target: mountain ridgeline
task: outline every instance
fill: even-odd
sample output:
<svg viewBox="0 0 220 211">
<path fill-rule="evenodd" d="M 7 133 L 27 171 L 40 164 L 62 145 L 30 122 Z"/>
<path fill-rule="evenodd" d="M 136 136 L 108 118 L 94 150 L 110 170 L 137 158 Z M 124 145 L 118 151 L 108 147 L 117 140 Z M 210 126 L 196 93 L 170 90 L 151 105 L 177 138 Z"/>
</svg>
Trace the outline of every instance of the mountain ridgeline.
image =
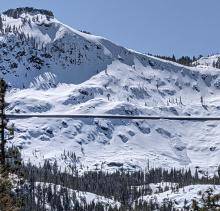
<svg viewBox="0 0 220 211">
<path fill-rule="evenodd" d="M 10 9 L 4 12 L 3 11 L 3 15 L 5 15 L 9 17 L 11 17 L 15 19 L 19 18 L 22 14 L 29 14 L 33 16 L 33 15 L 37 15 L 39 14 L 44 15 L 51 18 L 54 18 L 54 16 L 53 12 L 52 12 L 48 10 L 41 9 L 37 9 L 30 7 L 23 7 L 25 8 Z"/>
<path fill-rule="evenodd" d="M 51 11 L 44 10 L 25 7 L 25 8 L 10 9 L 2 13 L 0 17 L 0 29 L 1 33 L 0 46 L 0 64 L 1 76 L 5 78 L 13 87 L 25 88 L 30 87 L 53 87 L 60 83 L 71 83 L 78 84 L 83 82 L 100 72 L 104 70 L 115 60 L 130 66 L 135 66 L 133 58 L 137 58 L 145 67 L 150 66 L 155 69 L 160 68 L 163 62 L 159 62 L 153 57 L 144 55 L 127 49 L 117 45 L 101 37 L 94 36 L 84 31 L 77 31 L 61 23 L 56 19 Z M 194 58 L 192 62 L 187 56 L 177 60 L 168 59 L 170 57 L 159 57 L 161 58 L 174 61 L 186 65 L 190 65 L 189 63 L 195 62 Z M 171 64 L 164 62 L 166 69 L 173 69 Z"/>
</svg>

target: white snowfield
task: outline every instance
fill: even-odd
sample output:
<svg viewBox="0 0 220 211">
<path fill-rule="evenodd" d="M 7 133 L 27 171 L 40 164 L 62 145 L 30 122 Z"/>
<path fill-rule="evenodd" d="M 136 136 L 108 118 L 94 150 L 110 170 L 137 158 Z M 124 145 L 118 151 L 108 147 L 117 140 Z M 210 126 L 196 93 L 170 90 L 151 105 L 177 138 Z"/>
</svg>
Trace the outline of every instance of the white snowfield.
<svg viewBox="0 0 220 211">
<path fill-rule="evenodd" d="M 210 69 L 210 66 L 212 69 L 214 63 L 215 64 L 218 60 L 219 58 L 220 60 L 220 54 L 215 54 L 210 56 L 204 57 L 202 57 L 198 60 L 193 63 L 196 66 L 201 68 Z"/>
<path fill-rule="evenodd" d="M 183 188 L 180 188 L 179 191 L 175 192 L 171 190 L 160 193 L 145 196 L 140 199 L 142 199 L 148 202 L 151 200 L 155 202 L 157 202 L 162 205 L 164 201 L 172 201 L 174 205 L 174 208 L 178 209 L 182 209 L 185 207 L 183 206 L 191 208 L 192 204 L 192 200 L 195 200 L 198 204 L 199 207 L 203 207 L 204 203 L 204 199 L 208 198 L 207 197 L 207 192 L 211 191 L 213 195 L 219 194 L 220 192 L 220 186 L 218 185 L 191 185 Z"/>
<path fill-rule="evenodd" d="M 99 195 L 88 192 L 79 191 L 70 189 L 59 185 L 55 185 L 51 183 L 44 183 L 36 182 L 35 184 L 36 188 L 39 184 L 42 188 L 45 188 L 51 186 L 53 192 L 54 192 L 54 188 L 58 193 L 61 191 L 61 187 L 62 188 L 68 191 L 68 195 L 70 198 L 70 206 L 73 208 L 75 204 L 76 199 L 82 207 L 86 201 L 87 204 L 91 204 L 93 202 L 96 204 L 100 203 L 101 204 L 107 208 L 110 206 L 113 207 L 120 207 L 121 205 L 121 203 L 105 197 L 103 196 L 99 196 Z M 46 206 L 48 210 L 49 211 L 51 210 L 50 204 L 46 204 L 48 205 Z M 72 195 L 75 195 L 75 199 L 73 199 Z"/>
<path fill-rule="evenodd" d="M 25 12 L 14 18 L 7 14 L 1 15 L 2 23 L 2 33 L 0 37 L 0 77 L 5 78 L 12 88 L 7 95 L 8 108 L 7 113 L 14 114 L 100 114 L 170 116 L 220 116 L 220 74 L 219 69 L 195 67 L 191 68 L 145 55 L 119 46 L 104 38 L 77 31 L 63 24 L 54 18 L 38 12 L 34 13 Z M 70 157 L 64 159 L 63 152 L 75 152 L 78 159 L 76 165 L 83 171 L 89 169 L 104 169 L 113 170 L 120 167 L 136 170 L 146 167 L 148 160 L 151 166 L 156 166 L 184 168 L 199 168 L 200 174 L 206 171 L 215 172 L 220 162 L 220 121 L 205 121 L 207 122 L 187 121 L 151 120 L 69 119 L 46 119 L 31 118 L 19 120 L 12 120 L 16 127 L 15 136 L 13 143 L 22 147 L 22 154 L 25 161 L 30 161 L 37 164 L 42 163 L 45 159 L 56 160 L 63 168 L 73 162 Z"/>
</svg>

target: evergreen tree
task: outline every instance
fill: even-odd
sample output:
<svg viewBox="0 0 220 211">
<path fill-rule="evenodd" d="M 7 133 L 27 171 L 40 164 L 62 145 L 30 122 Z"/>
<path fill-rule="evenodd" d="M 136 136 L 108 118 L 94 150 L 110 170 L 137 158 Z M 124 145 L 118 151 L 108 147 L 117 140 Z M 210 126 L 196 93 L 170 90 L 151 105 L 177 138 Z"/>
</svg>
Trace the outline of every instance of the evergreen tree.
<svg viewBox="0 0 220 211">
<path fill-rule="evenodd" d="M 21 184 L 21 180 L 17 179 L 17 187 L 13 186 L 12 183 L 12 179 L 13 178 L 9 177 L 9 173 L 12 174 L 16 174 L 14 173 L 20 174 L 17 172 L 21 169 L 18 166 L 21 164 L 18 159 L 19 155 L 18 151 L 14 148 L 12 148 L 6 149 L 6 142 L 5 131 L 8 130 L 9 132 L 9 138 L 13 138 L 13 129 L 8 127 L 7 124 L 8 122 L 5 115 L 5 107 L 6 109 L 5 97 L 7 86 L 6 82 L 2 79 L 0 81 L 0 108 L 1 122 L 0 129 L 1 137 L 0 158 L 0 210 L 5 211 L 10 211 L 17 210 L 19 209 L 17 208 L 22 206 L 22 198 L 18 197 L 16 197 L 14 189 L 16 190 L 16 193 L 19 193 L 20 188 L 19 187 Z"/>
<path fill-rule="evenodd" d="M 0 31 L 4 30 L 3 29 L 3 23 L 2 18 L 0 13 Z"/>
<path fill-rule="evenodd" d="M 5 81 L 2 78 L 0 81 L 0 109 L 1 121 L 0 125 L 1 141 L 1 148 L 0 146 L 1 151 L 1 155 L 0 159 L 2 167 L 6 166 L 5 165 L 6 158 L 5 151 L 5 143 L 6 145 L 5 135 L 6 123 L 7 121 L 5 115 L 5 110 L 6 106 L 5 99 L 6 90 L 7 86 Z"/>
<path fill-rule="evenodd" d="M 216 68 L 220 69 L 220 57 L 218 57 L 218 58 L 215 65 Z"/>
</svg>

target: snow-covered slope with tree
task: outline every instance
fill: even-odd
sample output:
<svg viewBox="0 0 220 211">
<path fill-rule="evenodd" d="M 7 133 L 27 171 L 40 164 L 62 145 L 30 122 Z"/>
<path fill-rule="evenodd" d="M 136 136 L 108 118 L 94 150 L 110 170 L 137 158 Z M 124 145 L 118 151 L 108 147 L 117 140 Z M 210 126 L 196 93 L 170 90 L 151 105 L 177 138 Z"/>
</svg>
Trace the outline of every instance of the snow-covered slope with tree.
<svg viewBox="0 0 220 211">
<path fill-rule="evenodd" d="M 136 52 L 117 45 L 104 38 L 75 30 L 59 22 L 50 11 L 27 8 L 19 9 L 6 11 L 1 15 L 0 26 L 1 31 L 0 40 L 0 74 L 12 87 L 7 95 L 8 113 L 15 113 L 88 114 L 170 115 L 220 115 L 220 73 L 216 68 L 187 67 Z M 13 143 L 21 147 L 24 159 L 38 164 L 46 159 L 55 160 L 62 166 L 67 166 L 74 161 L 80 169 L 113 169 L 121 167 L 137 170 L 146 166 L 149 159 L 151 166 L 175 167 L 199 167 L 202 171 L 211 170 L 215 171 L 220 162 L 220 130 L 218 122 L 152 121 L 110 120 L 90 119 L 85 120 L 61 119 L 33 119 L 13 120 L 16 126 L 15 137 Z M 64 151 L 76 154 L 77 159 L 73 161 L 72 156 L 64 156 Z"/>
<path fill-rule="evenodd" d="M 209 56 L 205 57 L 201 57 L 201 58 L 194 62 L 193 61 L 193 65 L 194 65 L 201 68 L 209 68 L 211 67 L 220 69 L 220 54 L 216 54 Z"/>
<path fill-rule="evenodd" d="M 178 191 L 174 191 L 170 190 L 159 193 L 158 193 L 151 195 L 144 196 L 143 199 L 149 202 L 150 200 L 155 201 L 160 204 L 162 205 L 164 202 L 164 204 L 168 201 L 172 201 L 173 203 L 174 208 L 178 209 L 191 210 L 195 210 L 195 202 L 199 208 L 204 207 L 205 203 L 208 203 L 208 199 L 210 200 L 211 196 L 218 195 L 220 191 L 220 186 L 218 185 L 215 186 L 211 185 L 191 185 L 183 188 L 178 189 Z"/>
</svg>

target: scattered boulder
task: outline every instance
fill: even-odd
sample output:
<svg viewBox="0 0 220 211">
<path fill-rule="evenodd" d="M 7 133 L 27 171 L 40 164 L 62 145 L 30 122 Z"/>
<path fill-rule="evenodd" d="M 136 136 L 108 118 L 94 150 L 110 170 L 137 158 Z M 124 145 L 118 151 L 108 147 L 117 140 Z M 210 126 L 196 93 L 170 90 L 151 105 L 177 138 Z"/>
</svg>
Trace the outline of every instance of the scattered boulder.
<svg viewBox="0 0 220 211">
<path fill-rule="evenodd" d="M 167 138 L 172 138 L 172 134 L 168 131 L 162 128 L 157 128 L 156 131 L 160 134 L 166 137 Z"/>
<path fill-rule="evenodd" d="M 118 135 L 121 140 L 125 143 L 127 143 L 129 139 L 127 139 L 129 138 L 124 135 L 120 134 Z"/>
<path fill-rule="evenodd" d="M 122 163 L 116 162 L 111 162 L 107 164 L 109 167 L 122 167 L 124 165 Z"/>
</svg>

